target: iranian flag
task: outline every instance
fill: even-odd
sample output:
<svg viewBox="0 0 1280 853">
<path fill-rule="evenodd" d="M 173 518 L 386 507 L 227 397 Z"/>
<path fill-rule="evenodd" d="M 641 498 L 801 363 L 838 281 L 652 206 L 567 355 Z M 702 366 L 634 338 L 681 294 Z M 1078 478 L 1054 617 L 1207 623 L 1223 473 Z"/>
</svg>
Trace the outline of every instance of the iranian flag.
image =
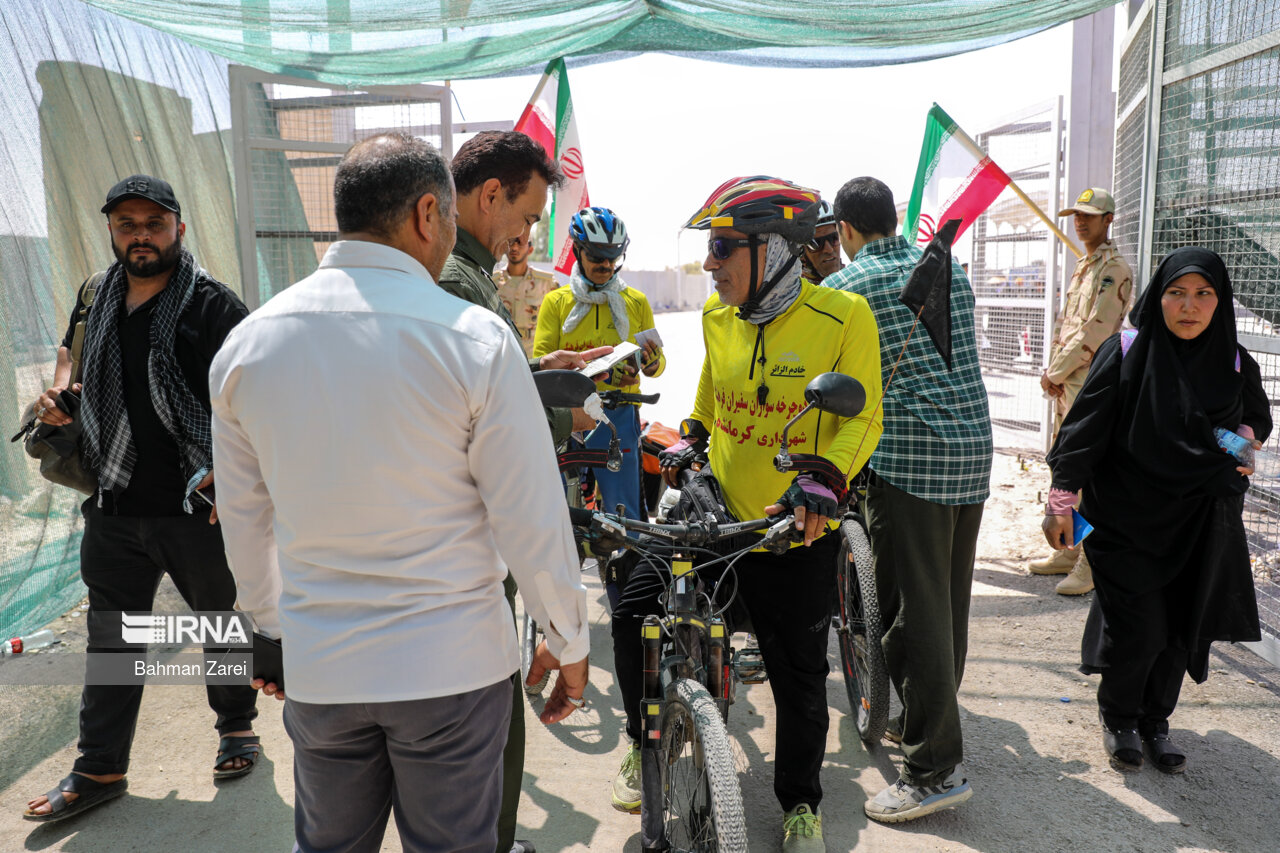
<svg viewBox="0 0 1280 853">
<path fill-rule="evenodd" d="M 555 271 L 565 277 L 570 275 L 574 261 L 568 232 L 572 214 L 590 205 L 582 157 L 565 64 L 562 58 L 549 63 L 529 102 L 515 126 L 515 131 L 524 133 L 540 143 L 557 162 L 566 179 L 565 187 L 554 192 L 549 227 L 550 239 L 548 243 Z"/>
<path fill-rule="evenodd" d="M 921 245 L 928 244 L 942 224 L 952 219 L 962 220 L 956 238 L 965 231 L 1011 182 L 1009 176 L 935 103 L 928 113 L 923 145 L 910 201 L 907 208 L 903 235 Z"/>
</svg>

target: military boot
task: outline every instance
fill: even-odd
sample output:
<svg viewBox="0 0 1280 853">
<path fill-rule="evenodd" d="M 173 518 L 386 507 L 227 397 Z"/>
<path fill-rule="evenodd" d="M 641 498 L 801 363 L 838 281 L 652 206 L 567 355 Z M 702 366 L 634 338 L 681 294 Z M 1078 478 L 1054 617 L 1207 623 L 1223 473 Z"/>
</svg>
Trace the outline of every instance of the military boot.
<svg viewBox="0 0 1280 853">
<path fill-rule="evenodd" d="M 1068 574 L 1076 564 L 1081 553 L 1079 547 L 1070 549 L 1056 550 L 1051 556 L 1037 560 L 1031 561 L 1027 564 L 1028 571 L 1033 574 L 1040 575 L 1049 575 Z"/>
<path fill-rule="evenodd" d="M 1056 587 L 1056 593 L 1063 595 L 1071 596 L 1084 594 L 1094 590 L 1094 585 L 1092 578 L 1091 567 L 1086 555 L 1082 551 L 1079 559 L 1068 575 Z"/>
</svg>

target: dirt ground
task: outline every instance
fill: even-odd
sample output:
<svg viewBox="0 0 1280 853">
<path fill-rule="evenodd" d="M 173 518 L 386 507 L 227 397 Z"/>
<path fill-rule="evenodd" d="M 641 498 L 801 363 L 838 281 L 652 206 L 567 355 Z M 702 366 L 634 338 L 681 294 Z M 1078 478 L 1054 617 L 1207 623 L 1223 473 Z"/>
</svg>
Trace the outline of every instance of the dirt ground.
<svg viewBox="0 0 1280 853">
<path fill-rule="evenodd" d="M 1064 598 L 1052 592 L 1057 578 L 1027 576 L 1022 566 L 1045 548 L 1038 526 L 1049 472 L 1042 462 L 999 452 L 982 527 L 973 590 L 968 666 L 959 697 L 965 734 L 965 763 L 975 796 L 961 807 L 894 828 L 866 820 L 862 804 L 896 778 L 901 752 L 885 743 L 865 749 L 851 723 L 834 644 L 828 690 L 831 718 L 823 776 L 826 844 L 829 851 L 977 851 L 981 853 L 1213 851 L 1224 853 L 1274 853 L 1280 849 L 1280 672 L 1245 648 L 1218 646 L 1207 684 L 1186 683 L 1172 726 L 1175 739 L 1189 755 L 1186 775 L 1167 777 L 1150 767 L 1128 776 L 1110 769 L 1101 742 L 1094 697 L 1098 678 L 1078 674 L 1079 640 L 1091 596 Z M 145 694 L 133 752 L 129 795 L 62 824 L 36 825 L 20 819 L 24 802 L 54 786 L 74 761 L 79 688 L 0 688 L 0 853 L 32 850 L 83 853 L 184 850 L 192 853 L 289 851 L 292 841 L 291 745 L 282 728 L 279 702 L 263 699 L 258 723 L 265 754 L 254 774 L 215 786 L 210 777 L 216 746 L 213 718 L 200 687 L 150 687 Z M 607 616 L 598 580 L 587 574 L 593 637 L 590 706 L 554 728 L 544 728 L 531 713 L 518 836 L 533 840 L 540 851 L 638 851 L 638 818 L 611 809 L 608 790 L 624 751 L 623 719 L 613 679 Z M 741 689 L 729 715 L 753 853 L 780 849 L 782 812 L 772 794 L 773 708 L 768 684 Z M 671 368 L 648 389 L 662 390 L 663 400 L 646 415 L 672 425 L 687 414 L 701 359 L 696 312 L 658 316 Z M 65 650 L 83 650 L 83 616 L 74 611 L 56 622 Z M 182 603 L 166 581 L 156 610 L 180 610 Z M 392 826 L 382 849 L 402 850 Z"/>
<path fill-rule="evenodd" d="M 901 754 L 887 743 L 864 749 L 851 724 L 834 646 L 828 694 L 832 720 L 823 775 L 825 828 L 828 851 L 1143 851 L 1274 852 L 1280 835 L 1276 793 L 1280 788 L 1280 673 L 1247 650 L 1229 646 L 1215 650 L 1211 677 L 1204 686 L 1186 682 L 1172 734 L 1189 754 L 1189 770 L 1181 777 L 1164 776 L 1150 767 L 1130 776 L 1111 771 L 1101 746 L 1094 697 L 1097 679 L 1076 673 L 1079 638 L 1090 596 L 1070 600 L 1053 594 L 1053 579 L 1025 575 L 1022 562 L 1040 552 L 1037 494 L 1048 476 L 1043 463 L 997 454 L 992 497 L 986 508 L 975 575 L 968 668 L 960 696 L 973 798 L 960 808 L 893 828 L 866 820 L 861 804 L 895 778 Z M 290 744 L 281 726 L 279 703 L 263 700 L 259 727 L 266 755 L 253 775 L 216 786 L 209 777 L 216 743 L 211 716 L 199 687 L 152 687 L 146 692 L 133 753 L 130 795 L 65 823 L 42 826 L 20 820 L 23 801 L 52 787 L 73 761 L 78 688 L 3 688 L 0 699 L 0 845 L 0 850 L 98 851 L 286 851 L 291 847 L 293 787 Z M 544 851 L 638 851 L 638 819 L 609 808 L 609 784 L 623 753 L 623 722 L 611 673 L 606 611 L 597 579 L 587 577 L 593 622 L 593 668 L 589 707 L 555 728 L 544 728 L 531 715 L 519 832 Z M 781 841 L 781 813 L 772 793 L 772 702 L 767 683 L 743 690 L 729 714 L 753 851 L 777 851 Z M 83 648 L 83 618 L 75 611 L 54 623 L 67 649 Z M 179 609 L 177 596 L 166 583 L 158 609 Z M 401 850 L 392 826 L 382 849 Z"/>
</svg>

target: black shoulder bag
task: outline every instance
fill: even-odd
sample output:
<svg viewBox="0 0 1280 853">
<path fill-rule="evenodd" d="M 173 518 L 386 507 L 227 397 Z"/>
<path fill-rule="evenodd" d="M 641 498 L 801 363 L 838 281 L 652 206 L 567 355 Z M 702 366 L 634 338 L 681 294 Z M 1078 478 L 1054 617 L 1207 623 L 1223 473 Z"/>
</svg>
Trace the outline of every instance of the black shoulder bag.
<svg viewBox="0 0 1280 853">
<path fill-rule="evenodd" d="M 57 406 L 74 419 L 67 426 L 53 426 L 39 422 L 35 415 L 36 403 L 32 403 L 23 415 L 23 425 L 19 432 L 11 438 L 11 442 L 25 438 L 24 447 L 27 454 L 40 461 L 40 474 L 49 481 L 91 495 L 97 491 L 98 483 L 96 475 L 84 467 L 81 450 L 83 432 L 79 414 L 81 397 L 69 389 L 82 378 L 82 353 L 88 316 L 97 290 L 105 278 L 105 273 L 99 272 L 89 278 L 82 291 L 77 321 L 73 332 L 71 377 L 67 388 L 59 393 Z"/>
</svg>

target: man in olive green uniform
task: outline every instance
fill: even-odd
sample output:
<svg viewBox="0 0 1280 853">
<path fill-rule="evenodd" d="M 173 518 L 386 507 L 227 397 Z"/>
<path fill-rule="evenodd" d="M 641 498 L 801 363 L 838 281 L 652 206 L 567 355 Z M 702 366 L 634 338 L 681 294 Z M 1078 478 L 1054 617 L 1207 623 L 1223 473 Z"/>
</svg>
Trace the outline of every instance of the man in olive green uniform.
<svg viewBox="0 0 1280 853">
<path fill-rule="evenodd" d="M 438 285 L 459 298 L 488 309 L 502 317 L 519 339 L 520 333 L 501 297 L 492 276 L 497 256 L 541 218 L 549 188 L 558 186 L 564 181 L 557 165 L 548 158 L 542 146 L 523 133 L 487 131 L 478 134 L 459 148 L 451 163 L 457 211 L 457 235 L 455 245 L 439 276 Z M 514 840 L 524 760 L 524 690 L 518 685 L 519 673 L 513 679 L 512 715 L 503 756 L 503 793 L 499 824 L 499 841 L 496 853 L 535 853 L 533 843 Z M 579 369 L 593 358 L 611 351 L 609 347 L 578 353 L 560 350 L 530 361 L 530 369 Z M 594 426 L 594 422 L 580 410 L 545 409 L 555 444 L 561 444 L 575 427 Z M 504 586 L 513 616 L 516 585 L 508 573 Z"/>
<path fill-rule="evenodd" d="M 507 265 L 505 269 L 495 272 L 493 278 L 498 289 L 500 298 L 512 317 L 526 355 L 532 356 L 533 346 L 538 314 L 544 297 L 557 287 L 554 276 L 549 272 L 533 268 L 528 262 L 533 250 L 527 229 L 520 236 L 512 240 L 506 253 Z"/>
<path fill-rule="evenodd" d="M 1067 291 L 1064 309 L 1058 319 L 1048 365 L 1041 378 L 1041 386 L 1055 401 L 1054 439 L 1064 418 L 1082 387 L 1094 354 L 1103 341 L 1119 331 L 1130 304 L 1133 290 L 1131 269 L 1108 234 L 1115 210 L 1114 199 L 1106 189 L 1090 188 L 1081 193 L 1073 206 L 1061 211 L 1059 216 L 1073 216 L 1076 233 L 1084 244 L 1086 255 L 1078 261 Z M 1055 590 L 1062 595 L 1081 595 L 1093 589 L 1091 571 L 1086 557 L 1078 545 L 1074 548 L 1056 552 L 1048 558 L 1031 562 L 1028 567 L 1033 574 L 1067 574 Z"/>
</svg>

